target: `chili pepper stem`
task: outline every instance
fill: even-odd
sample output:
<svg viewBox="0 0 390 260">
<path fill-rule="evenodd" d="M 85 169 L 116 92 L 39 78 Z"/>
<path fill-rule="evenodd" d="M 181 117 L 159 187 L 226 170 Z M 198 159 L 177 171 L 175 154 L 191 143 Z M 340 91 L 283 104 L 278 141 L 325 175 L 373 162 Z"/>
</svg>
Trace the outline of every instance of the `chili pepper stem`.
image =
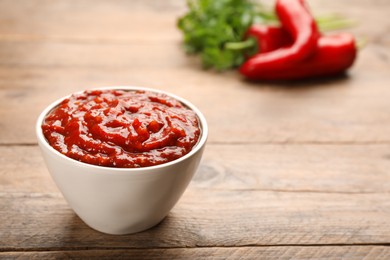
<svg viewBox="0 0 390 260">
<path fill-rule="evenodd" d="M 319 27 L 322 31 L 329 31 L 342 29 L 349 28 L 356 26 L 357 22 L 355 20 L 349 19 L 341 19 L 327 20 L 323 19 L 323 20 L 317 22 Z"/>
<path fill-rule="evenodd" d="M 357 37 L 356 43 L 356 47 L 358 50 L 362 50 L 368 43 L 368 39 L 365 37 L 359 37 L 358 39 Z"/>
<path fill-rule="evenodd" d="M 243 41 L 237 42 L 229 42 L 225 43 L 224 47 L 225 49 L 234 50 L 242 50 L 251 48 L 256 46 L 256 41 L 255 39 L 251 37 Z"/>
</svg>

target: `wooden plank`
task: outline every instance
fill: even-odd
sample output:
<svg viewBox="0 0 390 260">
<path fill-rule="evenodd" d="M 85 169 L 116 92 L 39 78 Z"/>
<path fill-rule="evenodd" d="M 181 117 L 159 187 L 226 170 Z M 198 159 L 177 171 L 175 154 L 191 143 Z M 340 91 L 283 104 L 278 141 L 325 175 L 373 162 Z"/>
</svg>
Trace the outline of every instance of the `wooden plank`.
<svg viewBox="0 0 390 260">
<path fill-rule="evenodd" d="M 164 43 L 159 42 L 150 44 L 141 42 L 125 44 L 117 44 L 113 43 L 109 44 L 94 43 L 82 44 L 78 43 L 36 42 L 11 42 L 0 42 L 0 65 L 3 67 L 41 67 L 46 68 L 65 67 L 78 68 L 82 67 L 95 68 L 105 68 L 122 69 L 137 68 L 160 69 L 165 67 L 174 68 L 179 68 L 184 66 L 188 63 L 188 59 L 182 51 L 180 47 L 179 41 L 171 41 Z"/>
<path fill-rule="evenodd" d="M 206 149 L 201 165 L 190 185 L 192 189 L 217 190 L 261 190 L 289 192 L 358 193 L 382 193 L 387 196 L 390 192 L 390 174 L 389 145 L 293 145 L 288 146 L 274 145 L 217 145 L 209 144 Z M 13 147 L 0 147 L 0 165 L 0 188 L 1 192 L 19 193 L 24 192 L 44 193 L 49 192 L 58 192 L 44 164 L 39 148 L 35 146 L 15 146 Z"/>
<path fill-rule="evenodd" d="M 25 125 L 33 125 L 38 114 L 49 102 L 71 92 L 95 86 L 126 84 L 149 86 L 170 91 L 189 99 L 204 111 L 210 125 L 210 142 L 263 142 L 267 143 L 300 142 L 354 142 L 362 143 L 373 142 L 389 142 L 390 120 L 390 104 L 387 98 L 390 94 L 388 73 L 390 66 L 387 61 L 390 54 L 388 34 L 383 32 L 389 22 L 382 13 L 387 12 L 388 6 L 377 0 L 376 9 L 368 9 L 369 23 L 383 24 L 372 29 L 365 26 L 357 32 L 370 35 L 374 42 L 362 52 L 356 65 L 352 70 L 350 78 L 322 81 L 311 81 L 298 84 L 271 84 L 267 83 L 251 84 L 243 81 L 236 72 L 220 74 L 201 71 L 196 60 L 187 57 L 179 47 L 180 35 L 175 26 L 176 15 L 184 10 L 183 1 L 172 1 L 165 5 L 152 1 L 137 1 L 130 6 L 128 2 L 119 0 L 114 2 L 99 1 L 93 4 L 88 0 L 75 3 L 35 0 L 15 5 L 8 1 L 0 1 L 0 10 L 6 10 L 0 24 L 0 66 L 0 144 L 35 143 L 33 128 Z M 341 11 L 342 2 L 317 0 L 312 5 Z M 357 16 L 356 11 L 368 5 L 367 1 L 360 1 L 355 6 L 342 10 Z M 31 15 L 29 20 L 22 19 L 26 11 Z M 139 27 L 141 17 L 147 21 Z M 129 24 L 129 35 L 123 33 Z M 99 19 L 105 14 L 105 19 Z"/>
<path fill-rule="evenodd" d="M 60 248 L 64 250 L 72 249 L 139 248 L 194 247 L 224 247 L 274 245 L 316 245 L 387 244 L 390 240 L 390 194 L 336 194 L 246 191 L 216 191 L 189 189 L 165 220 L 157 226 L 147 231 L 131 235 L 117 236 L 106 235 L 90 229 L 78 218 L 59 194 L 15 193 L 0 193 L 0 251 L 34 250 L 39 251 Z"/>
<path fill-rule="evenodd" d="M 390 94 L 388 71 L 383 69 L 373 70 L 360 70 L 353 74 L 351 78 L 332 81 L 314 81 L 302 86 L 255 84 L 244 82 L 234 73 L 218 75 L 193 68 L 171 69 L 158 68 L 150 69 L 143 68 L 80 69 L 36 69 L 10 68 L 0 69 L 0 116 L 2 120 L 0 124 L 0 143 L 35 143 L 35 135 L 32 126 L 41 110 L 52 101 L 64 95 L 75 91 L 98 86 L 113 85 L 141 85 L 166 90 L 189 99 L 203 111 L 209 123 L 210 129 L 210 142 L 277 143 L 314 142 L 318 143 L 341 142 L 357 143 L 378 142 L 390 142 L 390 103 L 387 98 Z"/>
<path fill-rule="evenodd" d="M 341 247 L 327 246 L 283 246 L 271 247 L 249 247 L 227 248 L 187 248 L 159 249 L 101 250 L 60 251 L 38 252 L 0 252 L 0 258 L 13 259 L 52 259 L 65 258 L 122 259 L 126 258 L 137 259 L 218 259 L 277 259 L 281 260 L 294 259 L 362 259 L 385 260 L 390 259 L 390 247 L 386 246 L 345 246 Z"/>
<path fill-rule="evenodd" d="M 0 188 L 1 192 L 58 192 L 58 191 L 47 170 L 40 151 L 37 146 L 17 146 L 13 147 L 0 147 L 0 163 L 2 166 L 0 169 Z"/>
<path fill-rule="evenodd" d="M 192 183 L 192 187 L 211 189 L 261 190 L 315 192 L 366 193 L 390 193 L 390 174 L 389 145 L 371 145 L 291 145 L 207 145 L 205 156 L 199 170 Z"/>
<path fill-rule="evenodd" d="M 170 1 L 158 2 L 149 0 L 147 1 L 138 0 L 129 2 L 124 0 L 104 1 L 93 1 L 89 0 L 75 1 L 65 1 L 61 3 L 46 0 L 20 1 L 16 4 L 11 1 L 3 0 L 0 3 L 0 35 L 5 35 L 4 39 L 29 40 L 49 39 L 71 41 L 104 41 L 108 38 L 117 41 L 163 41 L 179 34 L 176 28 L 175 23 L 176 17 L 182 13 L 185 3 L 182 1 Z M 26 19 L 26 14 L 28 14 L 28 19 Z"/>
<path fill-rule="evenodd" d="M 139 0 L 130 2 L 122 0 L 104 1 L 97 1 L 89 0 L 60 2 L 44 0 L 20 0 L 17 5 L 8 0 L 0 0 L 0 34 L 5 40 L 12 39 L 30 41 L 40 39 L 46 40 L 87 41 L 94 39 L 98 41 L 105 41 L 109 39 L 113 41 L 145 40 L 160 41 L 179 35 L 175 28 L 176 18 L 186 12 L 185 2 L 180 0 L 158 2 L 150 0 L 144 1 Z M 341 1 L 310 0 L 309 3 L 313 12 L 317 14 L 338 13 L 359 20 L 359 25 L 353 30 L 363 34 L 376 41 L 388 37 L 385 26 L 377 26 L 388 23 L 386 16 L 390 9 L 386 0 L 375 0 L 371 1 L 361 0 L 354 1 L 354 6 Z M 262 2 L 269 6 L 273 3 L 263 0 Z M 27 12 L 29 19 L 24 19 Z M 364 9 L 364 17 L 360 11 Z M 370 37 L 375 35 L 378 37 Z"/>
</svg>

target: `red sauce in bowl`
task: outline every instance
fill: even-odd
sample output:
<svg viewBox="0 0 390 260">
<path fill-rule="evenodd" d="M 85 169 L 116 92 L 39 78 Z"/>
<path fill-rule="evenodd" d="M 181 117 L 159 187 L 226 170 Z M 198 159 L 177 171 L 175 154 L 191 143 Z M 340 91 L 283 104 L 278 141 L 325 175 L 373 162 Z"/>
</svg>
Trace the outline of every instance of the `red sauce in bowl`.
<svg viewBox="0 0 390 260">
<path fill-rule="evenodd" d="M 46 116 L 42 125 L 43 134 L 51 146 L 62 154 L 79 161 L 95 165 L 125 168 L 134 168 L 152 166 L 162 164 L 179 158 L 190 152 L 197 143 L 201 133 L 197 116 L 194 112 L 177 100 L 164 94 L 147 91 L 125 90 L 95 90 L 73 95 L 63 101 Z"/>
</svg>

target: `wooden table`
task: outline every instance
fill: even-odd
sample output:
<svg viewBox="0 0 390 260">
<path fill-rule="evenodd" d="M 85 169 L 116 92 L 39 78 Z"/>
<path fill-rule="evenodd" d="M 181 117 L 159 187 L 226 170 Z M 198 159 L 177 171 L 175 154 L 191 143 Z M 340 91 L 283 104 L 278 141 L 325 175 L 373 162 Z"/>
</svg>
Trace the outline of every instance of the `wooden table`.
<svg viewBox="0 0 390 260">
<path fill-rule="evenodd" d="M 235 72 L 219 73 L 201 70 L 197 59 L 185 55 L 180 47 L 181 35 L 175 26 L 176 18 L 185 12 L 185 2 L 177 0 L 167 1 L 86 0 L 76 1 L 25 0 L 15 1 L 0 0 L 0 258 L 93 257 L 111 259 L 115 257 L 192 259 L 199 258 L 261 259 L 275 257 L 281 259 L 316 259 L 320 258 L 349 259 L 390 259 L 390 6 L 387 0 L 367 1 L 310 0 L 314 13 L 340 12 L 361 22 L 352 32 L 369 40 L 348 77 L 290 84 L 247 83 Z M 66 203 L 51 179 L 38 149 L 33 125 L 41 110 L 55 99 L 78 90 L 106 85 L 141 85 L 169 91 L 188 99 L 203 111 L 209 123 L 210 131 L 209 140 L 201 166 L 181 200 L 162 223 L 146 232 L 122 236 L 111 236 L 92 230 L 79 219 Z"/>
</svg>

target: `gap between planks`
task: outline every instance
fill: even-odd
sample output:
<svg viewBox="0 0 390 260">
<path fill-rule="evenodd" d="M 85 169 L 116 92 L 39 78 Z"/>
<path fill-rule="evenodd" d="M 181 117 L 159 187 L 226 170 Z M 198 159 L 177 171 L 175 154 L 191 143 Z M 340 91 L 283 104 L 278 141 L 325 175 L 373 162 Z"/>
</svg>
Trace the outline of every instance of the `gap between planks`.
<svg viewBox="0 0 390 260">
<path fill-rule="evenodd" d="M 390 247 L 390 242 L 388 243 L 363 243 L 339 244 L 335 243 L 325 244 L 278 244 L 256 245 L 248 245 L 226 246 L 207 246 L 185 247 L 153 247 L 149 248 L 133 247 L 73 247 L 75 248 L 69 247 L 64 248 L 60 247 L 52 247 L 30 248 L 0 248 L 0 252 L 40 252 L 67 251 L 72 252 L 70 251 L 99 250 L 140 250 L 138 249 L 147 250 L 175 249 L 189 249 L 216 248 L 214 249 L 223 248 L 227 249 L 230 248 L 256 248 L 279 247 L 333 247 L 366 247 L 379 246 Z"/>
<path fill-rule="evenodd" d="M 381 194 L 385 195 L 390 194 L 390 192 L 369 192 L 361 191 L 363 192 L 355 191 L 337 191 L 315 190 L 297 190 L 275 189 L 248 189 L 244 188 L 240 189 L 233 189 L 223 188 L 225 189 L 217 188 L 194 188 L 194 190 L 201 190 L 233 192 L 258 192 L 281 193 L 295 193 L 330 194 L 356 195 L 375 194 Z M 32 192 L 28 193 L 14 192 L 0 192 L 0 197 L 17 198 L 15 199 L 22 198 L 62 198 L 63 196 L 59 193 L 36 193 Z"/>
</svg>

